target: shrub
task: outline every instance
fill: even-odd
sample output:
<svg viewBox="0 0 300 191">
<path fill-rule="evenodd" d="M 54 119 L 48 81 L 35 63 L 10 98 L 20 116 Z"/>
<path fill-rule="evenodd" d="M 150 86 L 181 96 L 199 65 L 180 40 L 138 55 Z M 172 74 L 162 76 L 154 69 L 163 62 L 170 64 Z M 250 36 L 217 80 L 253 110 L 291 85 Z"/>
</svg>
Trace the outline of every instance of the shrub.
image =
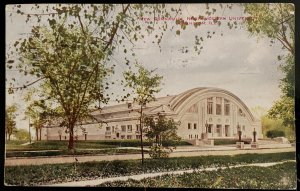
<svg viewBox="0 0 300 191">
<path fill-rule="evenodd" d="M 149 153 L 150 157 L 154 159 L 163 158 L 168 158 L 171 151 L 171 149 L 168 149 L 161 146 L 153 145 L 155 146 L 151 146 L 150 149 Z"/>
<path fill-rule="evenodd" d="M 269 138 L 282 137 L 286 136 L 285 135 L 284 131 L 276 130 L 270 130 L 268 132 L 267 130 L 266 136 Z"/>
</svg>

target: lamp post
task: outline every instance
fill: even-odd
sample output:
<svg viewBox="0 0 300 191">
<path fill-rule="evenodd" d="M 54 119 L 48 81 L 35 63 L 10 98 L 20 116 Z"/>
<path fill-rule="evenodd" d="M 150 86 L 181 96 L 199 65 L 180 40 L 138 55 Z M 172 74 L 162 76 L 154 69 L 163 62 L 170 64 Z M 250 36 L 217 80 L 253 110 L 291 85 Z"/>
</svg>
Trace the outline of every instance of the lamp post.
<svg viewBox="0 0 300 191">
<path fill-rule="evenodd" d="M 241 137 L 242 133 L 241 128 L 238 122 L 237 129 L 239 138 L 239 142 L 241 142 Z"/>
<path fill-rule="evenodd" d="M 207 121 L 207 119 L 205 125 L 206 128 L 205 133 L 202 133 L 202 139 L 205 139 L 208 132 L 209 123 L 208 125 Z"/>
<path fill-rule="evenodd" d="M 253 140 L 254 144 L 256 141 L 256 137 L 257 131 L 256 133 L 255 129 L 254 127 L 253 136 Z"/>
</svg>

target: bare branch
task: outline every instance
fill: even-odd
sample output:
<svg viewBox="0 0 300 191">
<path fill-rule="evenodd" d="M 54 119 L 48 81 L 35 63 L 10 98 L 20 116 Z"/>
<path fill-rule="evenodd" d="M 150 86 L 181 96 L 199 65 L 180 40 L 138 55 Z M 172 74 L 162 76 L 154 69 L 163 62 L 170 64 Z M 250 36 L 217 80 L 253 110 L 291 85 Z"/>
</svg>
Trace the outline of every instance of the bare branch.
<svg viewBox="0 0 300 191">
<path fill-rule="evenodd" d="M 18 87 L 12 87 L 12 89 L 26 88 L 29 86 L 33 85 L 34 84 L 43 79 L 45 79 L 45 77 L 41 77 L 43 78 L 40 78 L 28 84 Z"/>
</svg>

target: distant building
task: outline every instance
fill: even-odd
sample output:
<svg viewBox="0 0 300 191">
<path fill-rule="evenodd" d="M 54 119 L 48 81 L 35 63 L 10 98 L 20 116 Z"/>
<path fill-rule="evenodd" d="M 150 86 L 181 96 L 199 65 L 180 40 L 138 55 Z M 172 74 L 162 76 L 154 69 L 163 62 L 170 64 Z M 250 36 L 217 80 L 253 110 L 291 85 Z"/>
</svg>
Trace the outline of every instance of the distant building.
<svg viewBox="0 0 300 191">
<path fill-rule="evenodd" d="M 254 117 L 247 106 L 236 96 L 230 92 L 219 88 L 195 88 L 184 92 L 180 94 L 157 98 L 157 100 L 146 104 L 144 111 L 146 115 L 164 115 L 173 119 L 181 122 L 177 134 L 185 140 L 192 140 L 206 138 L 212 139 L 237 138 L 237 131 L 241 129 L 243 138 L 252 138 L 254 129 L 257 131 L 257 138 L 262 138 L 262 130 L 260 121 Z M 86 122 L 81 125 L 76 126 L 74 134 L 78 140 L 130 139 L 140 139 L 139 111 L 140 105 L 131 102 L 112 106 L 107 106 L 99 110 L 92 113 L 95 118 L 105 123 L 88 123 Z M 69 138 L 68 135 L 62 127 L 54 126 L 43 127 L 43 140 L 64 140 Z"/>
</svg>

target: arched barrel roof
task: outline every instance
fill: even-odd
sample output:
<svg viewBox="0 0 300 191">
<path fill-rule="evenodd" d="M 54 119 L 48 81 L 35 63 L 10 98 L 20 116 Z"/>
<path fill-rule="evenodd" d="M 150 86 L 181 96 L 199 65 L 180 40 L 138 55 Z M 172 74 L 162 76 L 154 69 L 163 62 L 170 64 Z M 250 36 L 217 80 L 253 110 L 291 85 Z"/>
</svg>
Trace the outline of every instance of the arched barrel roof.
<svg viewBox="0 0 300 191">
<path fill-rule="evenodd" d="M 204 87 L 197 87 L 199 88 L 194 88 L 186 91 L 182 93 L 177 95 L 174 99 L 170 100 L 170 102 L 169 104 L 171 108 L 173 111 L 177 111 L 181 106 L 186 104 L 193 95 L 198 94 L 198 95 L 210 93 L 222 93 L 228 95 L 233 98 L 243 106 L 244 108 L 249 114 L 252 120 L 256 120 L 255 119 L 250 110 L 242 100 L 238 97 L 232 93 L 226 90 L 220 88 Z"/>
</svg>

